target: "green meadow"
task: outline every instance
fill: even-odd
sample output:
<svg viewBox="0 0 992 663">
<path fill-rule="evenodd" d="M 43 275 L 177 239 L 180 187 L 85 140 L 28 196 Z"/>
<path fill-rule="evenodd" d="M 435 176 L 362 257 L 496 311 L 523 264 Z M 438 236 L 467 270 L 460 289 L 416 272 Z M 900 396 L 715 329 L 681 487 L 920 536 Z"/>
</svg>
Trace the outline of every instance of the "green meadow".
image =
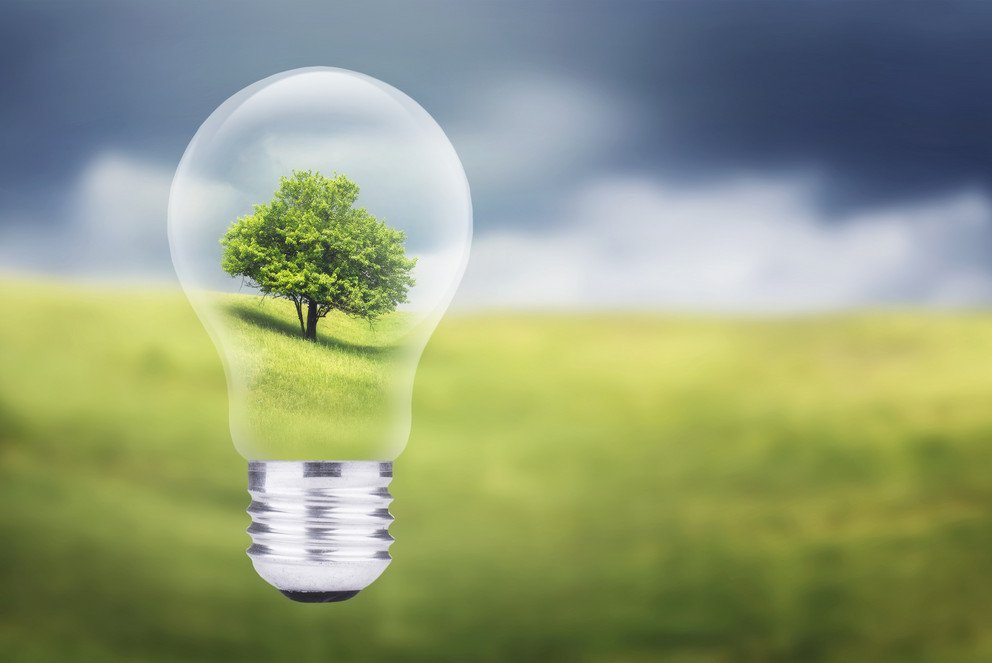
<svg viewBox="0 0 992 663">
<path fill-rule="evenodd" d="M 407 441 L 415 355 L 408 346 L 419 345 L 408 314 L 396 312 L 379 317 L 373 324 L 334 311 L 319 323 L 316 343 L 303 340 L 292 302 L 253 295 L 215 295 L 209 306 L 226 349 L 230 379 L 234 381 L 232 417 L 232 435 L 243 456 L 254 459 L 319 459 L 352 460 L 393 459 Z"/>
<path fill-rule="evenodd" d="M 172 290 L 73 286 L 7 278 L 0 287 L 0 661 L 349 661 L 547 661 L 992 661 L 992 313 L 885 312 L 777 319 L 666 316 L 649 314 L 463 314 L 443 320 L 417 369 L 410 446 L 395 464 L 393 564 L 377 582 L 348 602 L 323 605 L 293 604 L 256 576 L 247 557 L 246 464 L 230 443 L 225 377 L 216 351 L 183 297 Z M 350 351 L 326 324 L 327 342 L 310 348 L 321 367 Z M 243 318 L 262 342 L 283 343 L 286 330 Z"/>
</svg>

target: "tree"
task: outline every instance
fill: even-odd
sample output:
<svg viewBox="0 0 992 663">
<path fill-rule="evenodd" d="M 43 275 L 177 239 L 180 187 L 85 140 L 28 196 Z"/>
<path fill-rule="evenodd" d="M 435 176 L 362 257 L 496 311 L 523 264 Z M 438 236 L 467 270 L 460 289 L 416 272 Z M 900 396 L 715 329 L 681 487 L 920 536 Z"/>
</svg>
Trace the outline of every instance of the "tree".
<svg viewBox="0 0 992 663">
<path fill-rule="evenodd" d="M 346 176 L 335 174 L 331 179 L 310 171 L 294 171 L 292 176 L 280 178 L 279 188 L 270 202 L 254 205 L 254 212 L 235 220 L 220 240 L 223 250 L 221 266 L 229 275 L 242 277 L 264 294 L 291 300 L 295 306 L 303 337 L 315 341 L 317 321 L 333 310 L 372 321 L 407 301 L 407 292 L 415 283 L 411 273 L 417 261 L 405 255 L 405 233 L 390 227 L 362 208 L 355 207 L 360 188 Z"/>
</svg>

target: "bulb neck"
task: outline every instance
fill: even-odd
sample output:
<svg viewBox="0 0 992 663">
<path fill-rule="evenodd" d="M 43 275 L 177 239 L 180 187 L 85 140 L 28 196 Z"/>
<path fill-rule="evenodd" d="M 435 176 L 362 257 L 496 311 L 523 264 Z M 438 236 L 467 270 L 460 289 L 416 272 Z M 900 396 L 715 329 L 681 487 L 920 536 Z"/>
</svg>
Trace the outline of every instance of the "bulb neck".
<svg viewBox="0 0 992 663">
<path fill-rule="evenodd" d="M 392 463 L 372 461 L 250 461 L 248 471 L 248 491 L 252 499 L 247 511 L 253 519 L 248 529 L 252 542 L 247 553 L 259 575 L 289 598 L 303 602 L 331 602 L 349 599 L 374 581 L 390 563 L 389 547 L 393 541 L 388 529 L 393 519 L 388 510 L 392 497 L 388 489 L 392 476 Z"/>
</svg>

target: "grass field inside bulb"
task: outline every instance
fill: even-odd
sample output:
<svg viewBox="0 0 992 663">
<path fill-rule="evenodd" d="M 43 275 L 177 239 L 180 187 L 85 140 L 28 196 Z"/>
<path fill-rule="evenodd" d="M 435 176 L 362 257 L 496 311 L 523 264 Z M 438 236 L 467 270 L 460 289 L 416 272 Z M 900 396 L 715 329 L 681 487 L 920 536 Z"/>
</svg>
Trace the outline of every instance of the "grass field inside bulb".
<svg viewBox="0 0 992 663">
<path fill-rule="evenodd" d="M 417 371 L 411 443 L 395 467 L 393 564 L 378 581 L 346 604 L 292 604 L 256 576 L 246 556 L 246 464 L 229 442 L 226 385 L 216 352 L 182 295 L 172 291 L 77 286 L 9 279 L 0 283 L 0 660 L 79 661 L 491 660 L 720 661 L 740 660 L 986 661 L 992 654 L 992 316 L 984 313 L 872 313 L 781 319 L 740 319 L 629 314 L 455 314 L 442 321 Z"/>
<path fill-rule="evenodd" d="M 230 373 L 235 383 L 232 433 L 243 456 L 254 459 L 325 460 L 389 460 L 404 448 L 409 433 L 410 393 L 420 339 L 413 334 L 411 313 L 395 312 L 376 319 L 373 324 L 334 311 L 318 323 L 318 338 L 312 342 L 302 338 L 295 308 L 290 301 L 255 295 L 217 295 L 210 304 L 227 353 Z"/>
</svg>

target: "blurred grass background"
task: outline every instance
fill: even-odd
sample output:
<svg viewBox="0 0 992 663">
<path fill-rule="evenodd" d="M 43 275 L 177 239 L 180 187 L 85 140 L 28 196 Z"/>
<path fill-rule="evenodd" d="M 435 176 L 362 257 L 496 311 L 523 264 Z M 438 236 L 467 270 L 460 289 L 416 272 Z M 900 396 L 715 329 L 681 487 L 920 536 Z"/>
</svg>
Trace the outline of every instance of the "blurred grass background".
<svg viewBox="0 0 992 663">
<path fill-rule="evenodd" d="M 0 659 L 17 661 L 200 660 L 489 660 L 728 661 L 732 660 L 985 661 L 992 657 L 992 315 L 981 313 L 874 313 L 781 319 L 688 318 L 641 314 L 487 314 L 452 316 L 443 320 L 418 369 L 411 445 L 396 464 L 393 563 L 381 579 L 346 604 L 312 605 L 290 603 L 256 576 L 247 558 L 245 464 L 229 442 L 224 377 L 214 349 L 182 296 L 172 291 L 75 287 L 6 279 L 0 292 Z"/>
</svg>

